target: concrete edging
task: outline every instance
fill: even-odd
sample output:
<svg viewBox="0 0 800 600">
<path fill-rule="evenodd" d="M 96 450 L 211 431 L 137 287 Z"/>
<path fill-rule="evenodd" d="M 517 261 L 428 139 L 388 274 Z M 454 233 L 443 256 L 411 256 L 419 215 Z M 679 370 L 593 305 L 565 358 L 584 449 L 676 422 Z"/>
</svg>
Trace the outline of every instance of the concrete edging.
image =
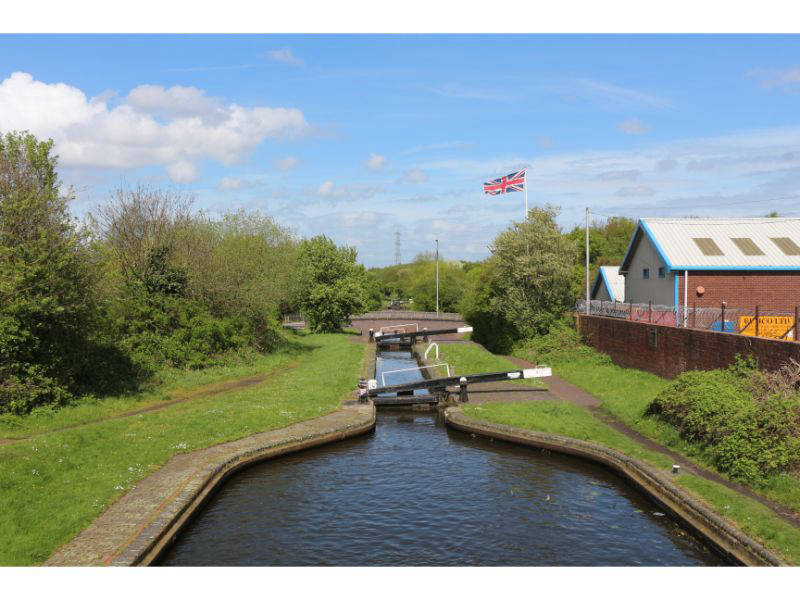
<svg viewBox="0 0 800 600">
<path fill-rule="evenodd" d="M 46 562 L 46 566 L 88 565 L 145 566 L 154 563 L 174 540 L 183 528 L 229 476 L 253 464 L 283 455 L 364 434 L 374 429 L 376 420 L 375 406 L 370 403 L 365 405 L 350 404 L 333 413 L 276 430 L 268 431 L 208 448 L 174 456 L 162 467 L 141 481 L 72 540 L 54 552 Z"/>
<path fill-rule="evenodd" d="M 703 504 L 693 498 L 657 470 L 620 452 L 601 445 L 563 436 L 509 426 L 471 418 L 465 415 L 458 406 L 445 410 L 445 421 L 447 426 L 466 432 L 580 457 L 609 467 L 627 479 L 688 525 L 698 535 L 710 543 L 732 561 L 746 566 L 786 566 L 785 562 L 775 554 L 726 521 Z"/>
</svg>

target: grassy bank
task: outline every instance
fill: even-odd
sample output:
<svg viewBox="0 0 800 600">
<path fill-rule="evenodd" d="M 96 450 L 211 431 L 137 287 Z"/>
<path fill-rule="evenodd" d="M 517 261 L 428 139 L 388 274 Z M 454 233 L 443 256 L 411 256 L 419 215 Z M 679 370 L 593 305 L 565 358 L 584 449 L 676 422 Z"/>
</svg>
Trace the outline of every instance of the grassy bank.
<svg viewBox="0 0 800 600">
<path fill-rule="evenodd" d="M 122 494 L 177 453 L 187 452 L 331 413 L 357 384 L 365 346 L 350 342 L 347 335 L 310 335 L 299 337 L 295 348 L 241 363 L 197 373 L 173 374 L 173 379 L 141 398 L 112 398 L 98 401 L 95 406 L 68 408 L 61 414 L 39 414 L 4 423 L 2 436 L 33 436 L 0 445 L 0 565 L 36 564 L 44 561 L 55 548 L 68 541 Z M 183 395 L 188 399 L 150 412 L 112 419 L 106 418 Z M 236 388 L 231 379 L 261 375 L 261 381 Z"/>
<path fill-rule="evenodd" d="M 589 347 L 559 336 L 556 340 L 542 340 L 514 350 L 514 355 L 532 362 L 543 362 L 551 366 L 555 374 L 600 399 L 602 408 L 633 429 L 717 473 L 709 452 L 701 444 L 683 439 L 676 428 L 654 416 L 645 415 L 646 411 L 654 397 L 671 385 L 671 381 L 650 373 L 634 369 L 623 368 L 613 364 L 609 358 Z M 769 476 L 763 484 L 749 486 L 755 491 L 796 511 L 800 511 L 800 479 L 793 473 L 780 473 Z"/>
<path fill-rule="evenodd" d="M 439 348 L 439 360 L 433 359 L 433 352 L 429 356 L 428 363 L 444 362 L 449 364 L 451 375 L 460 375 L 486 372 L 509 371 L 520 368 L 506 358 L 488 352 L 479 345 L 468 343 L 440 343 Z M 546 390 L 546 386 L 541 380 L 533 379 L 513 381 L 516 383 Z M 422 344 L 417 347 L 418 354 L 423 355 L 427 345 Z M 436 370 L 436 376 L 446 376 L 445 368 L 440 368 Z"/>
<path fill-rule="evenodd" d="M 657 468 L 668 469 L 673 462 L 669 456 L 648 449 L 610 427 L 595 417 L 584 407 L 552 401 L 541 401 L 532 403 L 468 405 L 461 408 L 470 417 L 512 426 L 562 435 L 596 443 L 615 449 Z M 792 526 L 761 504 L 723 486 L 693 475 L 684 474 L 676 478 L 676 483 L 693 495 L 702 499 L 718 513 L 736 523 L 742 530 L 785 558 L 790 564 L 800 564 L 800 530 Z"/>
</svg>

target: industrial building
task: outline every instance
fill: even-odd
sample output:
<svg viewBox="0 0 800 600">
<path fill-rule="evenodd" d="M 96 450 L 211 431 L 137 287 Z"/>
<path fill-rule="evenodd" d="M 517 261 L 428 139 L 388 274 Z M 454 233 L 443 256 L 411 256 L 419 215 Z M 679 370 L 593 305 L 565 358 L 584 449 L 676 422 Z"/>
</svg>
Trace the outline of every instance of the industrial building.
<svg viewBox="0 0 800 600">
<path fill-rule="evenodd" d="M 625 301 L 625 280 L 624 276 L 620 274 L 618 266 L 600 266 L 592 288 L 591 300 L 616 301 Z"/>
<path fill-rule="evenodd" d="M 750 308 L 759 306 L 764 312 L 794 314 L 795 305 L 800 305 L 800 218 L 753 218 L 701 219 L 647 218 L 639 221 L 618 272 L 624 276 L 624 302 L 671 306 L 719 307 L 723 301 L 731 308 Z"/>
</svg>

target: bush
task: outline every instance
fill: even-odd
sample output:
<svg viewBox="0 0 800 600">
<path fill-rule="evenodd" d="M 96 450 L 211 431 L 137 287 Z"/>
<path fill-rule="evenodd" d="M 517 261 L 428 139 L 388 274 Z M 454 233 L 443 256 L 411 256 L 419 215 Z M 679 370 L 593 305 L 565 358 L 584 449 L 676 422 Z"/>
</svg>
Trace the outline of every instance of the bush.
<svg viewBox="0 0 800 600">
<path fill-rule="evenodd" d="M 772 474 L 794 468 L 800 461 L 800 395 L 795 387 L 779 389 L 775 384 L 774 376 L 762 374 L 752 360 L 739 359 L 735 364 L 726 369 L 705 372 L 699 371 L 686 372 L 656 396 L 647 411 L 677 427 L 683 439 L 700 443 L 706 450 L 717 468 L 734 479 L 756 485 L 762 483 Z"/>
<path fill-rule="evenodd" d="M 567 317 L 555 323 L 547 334 L 535 336 L 522 340 L 515 345 L 513 351 L 515 355 L 522 356 L 528 361 L 540 364 L 547 364 L 558 361 L 579 359 L 589 361 L 593 364 L 612 364 L 610 357 L 596 351 L 582 342 L 578 333 L 570 321 L 571 317 Z"/>
</svg>

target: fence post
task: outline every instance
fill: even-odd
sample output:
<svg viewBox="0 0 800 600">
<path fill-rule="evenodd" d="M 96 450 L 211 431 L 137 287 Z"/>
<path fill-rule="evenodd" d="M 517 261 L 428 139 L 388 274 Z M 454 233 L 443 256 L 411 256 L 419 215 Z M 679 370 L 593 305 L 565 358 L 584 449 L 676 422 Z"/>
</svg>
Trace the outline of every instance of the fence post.
<svg viewBox="0 0 800 600">
<path fill-rule="evenodd" d="M 693 303 L 692 316 L 692 328 L 696 328 L 696 312 L 697 308 L 696 306 L 696 302 Z"/>
<path fill-rule="evenodd" d="M 629 303 L 629 320 L 634 320 L 633 317 L 633 303 L 631 300 Z"/>
<path fill-rule="evenodd" d="M 759 338 L 759 322 L 760 306 L 756 304 L 755 311 L 755 336 Z"/>
<path fill-rule="evenodd" d="M 648 322 L 651 323 L 652 323 L 652 301 L 651 299 L 648 303 Z"/>
<path fill-rule="evenodd" d="M 796 304 L 795 308 L 794 329 L 794 340 L 795 342 L 799 341 L 798 338 L 798 324 L 799 308 Z"/>
<path fill-rule="evenodd" d="M 723 301 L 721 304 L 721 332 L 725 332 L 726 328 L 725 325 L 726 321 L 725 320 L 725 313 L 726 303 Z"/>
</svg>

